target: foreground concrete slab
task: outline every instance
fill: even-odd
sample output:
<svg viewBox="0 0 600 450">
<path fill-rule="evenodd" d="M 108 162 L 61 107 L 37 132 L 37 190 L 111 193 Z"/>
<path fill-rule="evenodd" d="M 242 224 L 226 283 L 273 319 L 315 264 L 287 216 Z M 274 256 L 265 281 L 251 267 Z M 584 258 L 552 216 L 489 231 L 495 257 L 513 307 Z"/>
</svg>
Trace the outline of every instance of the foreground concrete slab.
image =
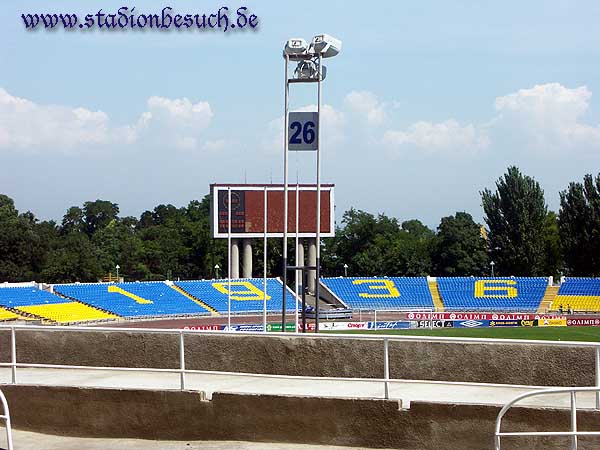
<svg viewBox="0 0 600 450">
<path fill-rule="evenodd" d="M 240 375 L 187 374 L 185 380 L 185 390 L 203 391 L 209 400 L 215 392 L 246 394 L 287 395 L 309 397 L 338 398 L 384 399 L 384 385 L 381 381 L 311 379 L 296 377 L 283 378 L 270 376 Z M 84 369 L 52 369 L 24 368 L 17 371 L 17 384 L 57 386 L 164 390 L 180 390 L 180 374 L 141 371 L 100 371 Z M 407 409 L 412 402 L 426 402 L 501 406 L 521 394 L 543 388 L 532 386 L 523 386 L 465 383 L 428 381 L 417 381 L 403 380 L 390 383 L 390 398 L 399 401 L 402 408 Z M 563 408 L 569 407 L 569 395 L 549 395 L 527 399 L 518 405 L 525 406 Z M 578 407 L 592 409 L 595 405 L 594 393 L 580 393 L 578 397 Z M 0 383 L 11 383 L 11 370 L 3 367 L 0 371 Z"/>
<path fill-rule="evenodd" d="M 207 401 L 196 391 L 76 387 L 64 387 L 22 384 L 1 386 L 10 406 L 13 423 L 18 429 L 53 435 L 105 439 L 121 438 L 179 442 L 214 441 L 268 442 L 377 448 L 390 448 L 402 450 L 492 450 L 495 420 L 500 406 L 439 403 L 413 402 L 410 409 L 399 409 L 398 401 L 392 400 L 256 394 L 214 393 L 211 401 Z M 565 409 L 520 407 L 512 410 L 503 422 L 503 431 L 565 431 L 569 429 L 569 411 Z M 568 438 L 508 438 L 503 450 L 541 449 L 554 450 L 569 448 Z M 577 422 L 582 431 L 596 431 L 600 418 L 600 412 L 585 410 L 578 413 Z M 600 439 L 582 437 L 580 445 L 587 450 L 600 450 Z"/>
<path fill-rule="evenodd" d="M 22 450 L 147 450 L 325 450 L 357 450 L 364 449 L 364 447 L 348 447 L 276 443 L 256 443 L 237 441 L 162 441 L 131 439 L 102 439 L 65 437 L 17 430 L 13 430 L 13 442 L 15 449 Z M 6 449 L 5 429 L 0 427 L 0 449 Z"/>
</svg>

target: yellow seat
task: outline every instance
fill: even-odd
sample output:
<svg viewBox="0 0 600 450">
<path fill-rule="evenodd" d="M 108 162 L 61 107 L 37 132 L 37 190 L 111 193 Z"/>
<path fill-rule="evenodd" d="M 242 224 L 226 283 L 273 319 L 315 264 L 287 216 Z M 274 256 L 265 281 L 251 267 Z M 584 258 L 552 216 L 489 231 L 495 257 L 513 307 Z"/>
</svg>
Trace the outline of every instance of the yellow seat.
<svg viewBox="0 0 600 450">
<path fill-rule="evenodd" d="M 21 317 L 16 314 L 3 308 L 0 308 L 0 321 L 13 320 L 18 319 Z"/>
<path fill-rule="evenodd" d="M 69 302 L 65 303 L 37 305 L 17 307 L 16 309 L 47 319 L 60 323 L 75 322 L 109 319 L 118 319 L 118 316 L 104 312 L 80 303 L 74 302 Z"/>
<path fill-rule="evenodd" d="M 551 307 L 552 310 L 558 310 L 561 304 L 564 312 L 569 305 L 574 311 L 596 311 L 600 312 L 600 297 L 596 296 L 587 296 L 565 295 L 557 295 L 554 300 Z"/>
</svg>

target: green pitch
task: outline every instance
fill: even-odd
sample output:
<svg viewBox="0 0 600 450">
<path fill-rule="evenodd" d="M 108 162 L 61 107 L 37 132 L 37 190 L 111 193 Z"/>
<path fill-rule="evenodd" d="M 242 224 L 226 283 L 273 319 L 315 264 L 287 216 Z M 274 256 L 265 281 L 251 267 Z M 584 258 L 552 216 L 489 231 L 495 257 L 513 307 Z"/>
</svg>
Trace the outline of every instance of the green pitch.
<svg viewBox="0 0 600 450">
<path fill-rule="evenodd" d="M 519 328 L 453 328 L 435 329 L 431 330 L 427 329 L 397 330 L 390 329 L 386 330 L 368 330 L 346 331 L 343 333 L 362 334 L 375 334 L 398 335 L 423 336 L 456 337 L 491 338 L 514 339 L 552 340 L 559 341 L 581 341 L 600 342 L 600 327 L 521 327 Z"/>
</svg>

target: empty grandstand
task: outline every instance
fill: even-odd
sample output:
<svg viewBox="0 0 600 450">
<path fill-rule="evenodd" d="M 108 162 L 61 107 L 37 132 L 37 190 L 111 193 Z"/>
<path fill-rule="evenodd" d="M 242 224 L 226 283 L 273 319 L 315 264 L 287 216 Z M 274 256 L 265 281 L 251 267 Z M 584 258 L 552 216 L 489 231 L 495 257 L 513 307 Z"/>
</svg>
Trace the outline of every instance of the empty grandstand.
<svg viewBox="0 0 600 450">
<path fill-rule="evenodd" d="M 548 283 L 548 279 L 540 277 L 525 278 L 521 277 L 509 278 L 447 277 L 438 277 L 437 282 L 442 301 L 446 310 L 477 311 L 512 311 L 533 312 L 537 311 L 544 296 Z"/>
<path fill-rule="evenodd" d="M 557 295 L 554 300 L 551 309 L 556 310 L 562 309 L 565 310 L 569 308 L 578 311 L 585 311 L 596 312 L 600 311 L 600 279 L 590 278 L 566 278 L 561 285 Z"/>
<path fill-rule="evenodd" d="M 40 288 L 34 283 L 21 283 L 15 286 L 5 285 L 0 288 L 0 321 L 19 320 L 40 320 L 46 323 L 72 323 L 104 320 L 218 316 L 229 313 L 249 315 L 262 313 L 264 305 L 263 279 L 235 279 L 229 284 L 226 279 L 196 281 L 64 284 Z M 507 312 L 540 312 L 555 311 L 600 312 L 600 279 L 586 278 L 566 278 L 559 287 L 549 286 L 548 278 L 511 278 L 443 277 L 434 278 L 416 277 L 359 277 L 343 278 L 322 278 L 324 298 L 354 310 L 395 310 Z M 266 310 L 270 313 L 281 313 L 283 286 L 281 280 L 274 278 L 267 280 Z M 288 289 L 286 309 L 291 312 L 297 308 L 293 292 Z"/>
<path fill-rule="evenodd" d="M 354 309 L 373 310 L 426 309 L 434 309 L 435 307 L 426 277 L 401 277 L 379 278 L 350 278 L 324 278 L 320 281 L 325 288 L 347 307 Z"/>
</svg>

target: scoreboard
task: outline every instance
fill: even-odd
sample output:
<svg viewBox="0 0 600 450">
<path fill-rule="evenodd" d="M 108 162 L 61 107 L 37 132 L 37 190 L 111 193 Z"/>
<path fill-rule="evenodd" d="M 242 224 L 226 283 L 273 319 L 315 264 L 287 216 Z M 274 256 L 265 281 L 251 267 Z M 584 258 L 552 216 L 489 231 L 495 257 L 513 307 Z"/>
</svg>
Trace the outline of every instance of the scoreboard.
<svg viewBox="0 0 600 450">
<path fill-rule="evenodd" d="M 267 237 L 283 237 L 284 219 L 284 186 L 271 184 L 265 185 L 212 184 L 210 188 L 211 202 L 211 233 L 213 238 L 228 238 L 229 216 L 228 193 L 231 189 L 231 237 L 236 238 L 263 238 L 265 229 L 264 224 L 264 214 L 265 210 L 264 191 L 266 186 L 267 192 Z M 296 232 L 296 199 L 298 196 L 299 224 L 299 237 L 314 237 L 316 232 L 317 194 L 315 185 L 301 184 L 288 186 L 288 232 L 292 238 Z M 334 184 L 321 184 L 321 237 L 333 237 L 335 233 Z"/>
</svg>

